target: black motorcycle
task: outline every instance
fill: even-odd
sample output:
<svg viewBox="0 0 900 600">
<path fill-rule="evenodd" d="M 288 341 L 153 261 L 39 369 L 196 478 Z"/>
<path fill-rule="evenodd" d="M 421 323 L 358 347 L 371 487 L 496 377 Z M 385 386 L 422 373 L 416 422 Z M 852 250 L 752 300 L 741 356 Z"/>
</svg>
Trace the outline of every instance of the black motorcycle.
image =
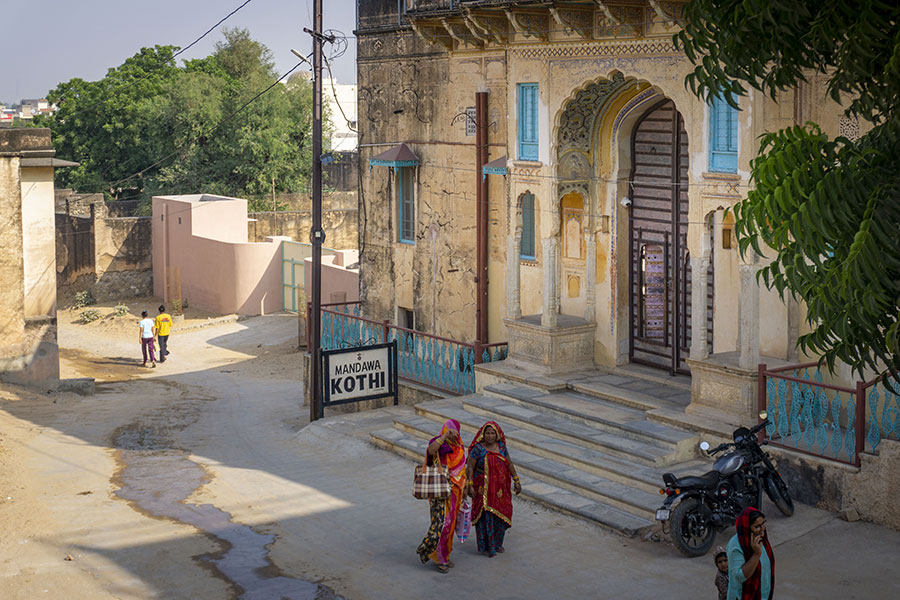
<svg viewBox="0 0 900 600">
<path fill-rule="evenodd" d="M 666 487 L 659 492 L 667 496 L 662 507 L 657 510 L 656 519 L 661 522 L 664 533 L 668 523 L 676 548 L 686 556 L 695 557 L 706 554 L 713 544 L 716 531 L 732 526 L 738 515 L 748 506 L 761 507 L 763 489 L 775 505 L 786 517 L 794 513 L 793 502 L 784 482 L 757 440 L 757 435 L 769 422 L 764 411 L 760 413 L 761 422 L 750 430 L 742 426 L 733 432 L 733 443 L 725 443 L 713 449 L 704 441 L 700 446 L 709 456 L 730 448 L 734 449 L 715 461 L 713 470 L 703 475 L 677 478 L 671 473 L 664 474 L 663 479 Z"/>
</svg>

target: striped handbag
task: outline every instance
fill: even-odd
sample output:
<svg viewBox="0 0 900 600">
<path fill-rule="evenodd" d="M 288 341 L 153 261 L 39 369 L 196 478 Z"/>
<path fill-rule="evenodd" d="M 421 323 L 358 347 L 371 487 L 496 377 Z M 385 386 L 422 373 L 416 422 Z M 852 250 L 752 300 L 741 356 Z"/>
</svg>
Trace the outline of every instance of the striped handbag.
<svg viewBox="0 0 900 600">
<path fill-rule="evenodd" d="M 436 464 L 432 466 L 426 465 L 417 465 L 414 472 L 413 496 L 418 499 L 443 499 L 449 497 L 451 492 L 451 484 L 449 478 L 447 467 L 441 464 L 438 460 Z"/>
</svg>

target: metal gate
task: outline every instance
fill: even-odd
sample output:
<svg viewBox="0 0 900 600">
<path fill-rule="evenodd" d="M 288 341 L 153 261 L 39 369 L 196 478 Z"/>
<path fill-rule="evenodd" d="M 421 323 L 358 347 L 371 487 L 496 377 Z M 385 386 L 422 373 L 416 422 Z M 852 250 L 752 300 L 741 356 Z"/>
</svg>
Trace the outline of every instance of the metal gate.
<svg viewBox="0 0 900 600">
<path fill-rule="evenodd" d="M 669 99 L 652 106 L 636 125 L 632 139 L 630 257 L 630 360 L 636 362 L 664 368 L 673 373 L 689 373 L 685 360 L 689 353 L 691 330 L 691 271 L 687 242 L 688 220 L 688 141 L 682 117 Z M 711 345 L 713 284 L 711 259 L 706 316 L 709 339 Z"/>
<path fill-rule="evenodd" d="M 301 309 L 305 310 L 307 299 L 305 289 L 305 260 L 312 256 L 312 244 L 285 240 L 281 247 L 283 291 L 283 310 L 296 313 Z M 337 251 L 333 249 L 322 247 L 322 256 L 336 255 Z"/>
</svg>

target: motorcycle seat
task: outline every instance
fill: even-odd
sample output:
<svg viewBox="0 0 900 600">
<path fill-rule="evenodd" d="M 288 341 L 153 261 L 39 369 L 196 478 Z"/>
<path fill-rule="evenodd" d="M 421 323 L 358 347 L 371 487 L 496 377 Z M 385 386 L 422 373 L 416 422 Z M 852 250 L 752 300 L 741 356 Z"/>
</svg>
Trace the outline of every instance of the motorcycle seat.
<svg viewBox="0 0 900 600">
<path fill-rule="evenodd" d="M 687 476 L 680 478 L 675 478 L 674 474 L 668 473 L 664 475 L 664 480 L 669 486 L 683 489 L 696 488 L 704 489 L 713 487 L 719 482 L 720 474 L 718 471 L 712 470 L 700 476 Z"/>
</svg>

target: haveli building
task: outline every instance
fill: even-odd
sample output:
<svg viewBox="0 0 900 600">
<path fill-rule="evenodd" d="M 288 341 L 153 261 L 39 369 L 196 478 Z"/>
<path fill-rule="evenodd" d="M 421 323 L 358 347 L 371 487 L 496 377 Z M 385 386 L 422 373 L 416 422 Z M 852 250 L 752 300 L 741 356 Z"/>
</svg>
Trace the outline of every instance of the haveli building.
<svg viewBox="0 0 900 600">
<path fill-rule="evenodd" d="M 794 343 L 805 327 L 802 306 L 756 285 L 760 256 L 741 258 L 732 235 L 732 217 L 725 211 L 747 194 L 750 168 L 762 133 L 813 120 L 831 135 L 858 135 L 858 124 L 843 117 L 840 107 L 826 98 L 824 80 L 814 76 L 775 102 L 757 91 L 740 100 L 739 111 L 718 100 L 709 105 L 695 97 L 683 82 L 693 66 L 671 41 L 679 27 L 684 3 L 653 0 L 510 1 L 486 0 L 373 0 L 358 3 L 360 165 L 363 170 L 360 226 L 361 296 L 368 315 L 451 338 L 484 342 L 508 341 L 511 361 L 535 372 L 552 373 L 635 362 L 693 376 L 693 402 L 749 419 L 755 411 L 755 376 L 758 362 L 796 361 Z"/>
</svg>

